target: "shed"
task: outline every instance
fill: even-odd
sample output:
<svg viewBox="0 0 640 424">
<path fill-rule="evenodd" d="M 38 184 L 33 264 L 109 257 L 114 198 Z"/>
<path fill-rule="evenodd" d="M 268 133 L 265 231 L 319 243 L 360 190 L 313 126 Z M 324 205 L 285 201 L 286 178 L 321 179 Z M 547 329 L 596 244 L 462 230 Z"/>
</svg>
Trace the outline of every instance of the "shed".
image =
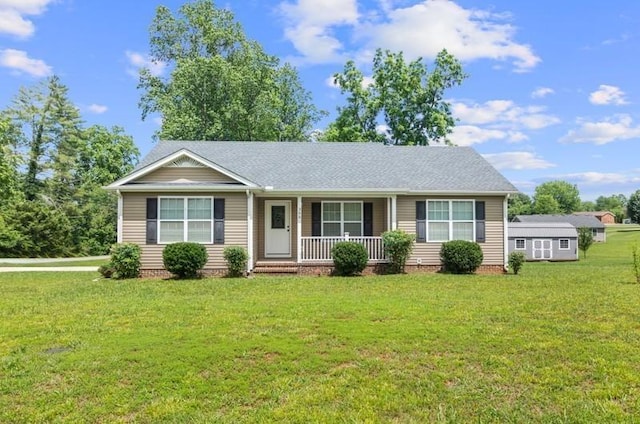
<svg viewBox="0 0 640 424">
<path fill-rule="evenodd" d="M 537 223 L 569 223 L 577 229 L 583 227 L 591 228 L 593 236 L 595 242 L 606 242 L 606 226 L 595 217 L 586 215 L 570 215 L 551 214 L 545 215 L 541 214 L 533 215 L 517 215 L 514 219 L 515 222 Z"/>
<path fill-rule="evenodd" d="M 524 253 L 528 261 L 571 261 L 578 260 L 578 234 L 576 229 L 572 224 L 559 222 L 553 223 L 511 222 L 508 227 L 508 252 L 520 252 Z"/>
</svg>

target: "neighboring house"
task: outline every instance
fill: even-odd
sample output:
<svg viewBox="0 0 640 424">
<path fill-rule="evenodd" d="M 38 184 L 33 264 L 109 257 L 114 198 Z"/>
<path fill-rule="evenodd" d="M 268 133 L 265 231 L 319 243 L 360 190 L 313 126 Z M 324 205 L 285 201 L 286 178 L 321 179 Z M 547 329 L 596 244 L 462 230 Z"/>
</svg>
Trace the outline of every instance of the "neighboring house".
<svg viewBox="0 0 640 424">
<path fill-rule="evenodd" d="M 517 215 L 514 219 L 515 222 L 537 223 L 568 223 L 572 225 L 577 229 L 583 227 L 591 228 L 594 237 L 594 241 L 599 242 L 605 242 L 606 240 L 605 225 L 593 216 L 583 215 Z"/>
<path fill-rule="evenodd" d="M 508 247 L 509 253 L 514 252 L 520 252 L 524 253 L 528 261 L 567 261 L 578 260 L 578 234 L 576 228 L 572 225 L 568 223 L 544 223 L 510 222 L 508 232 Z"/>
<path fill-rule="evenodd" d="M 615 216 L 612 212 L 608 211 L 596 211 L 592 212 L 574 212 L 573 215 L 590 216 L 594 217 L 604 224 L 615 224 Z"/>
<path fill-rule="evenodd" d="M 207 142 L 160 141 L 132 172 L 106 188 L 118 192 L 118 241 L 136 243 L 142 247 L 142 275 L 163 275 L 162 250 L 166 244 L 179 241 L 204 243 L 210 256 L 204 273 L 221 275 L 227 269 L 222 255 L 224 247 L 235 245 L 245 247 L 249 254 L 248 272 L 269 272 L 328 273 L 332 267 L 331 247 L 347 238 L 365 245 L 369 253 L 369 267 L 374 268 L 385 261 L 381 234 L 388 230 L 401 229 L 416 236 L 416 243 L 406 269 L 439 270 L 441 242 L 456 239 L 476 241 L 483 247 L 484 257 L 481 271 L 503 271 L 507 262 L 507 197 L 518 190 L 473 149 L 466 147 L 391 146 L 375 143 Z"/>
</svg>

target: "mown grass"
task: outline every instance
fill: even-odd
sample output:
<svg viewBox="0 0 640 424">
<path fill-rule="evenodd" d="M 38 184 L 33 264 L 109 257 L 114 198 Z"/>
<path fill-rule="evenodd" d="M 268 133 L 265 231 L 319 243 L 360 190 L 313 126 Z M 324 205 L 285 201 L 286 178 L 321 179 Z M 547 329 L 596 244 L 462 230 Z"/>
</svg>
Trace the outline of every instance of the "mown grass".
<svg viewBox="0 0 640 424">
<path fill-rule="evenodd" d="M 634 422 L 640 414 L 640 285 L 633 284 L 630 245 L 640 239 L 639 227 L 614 228 L 606 244 L 592 246 L 585 261 L 570 263 L 525 264 L 520 276 L 411 275 L 352 278 L 297 278 L 213 279 L 188 281 L 134 280 L 120 281 L 98 280 L 97 273 L 12 273 L 0 275 L 0 422 L 521 422 Z"/>
</svg>

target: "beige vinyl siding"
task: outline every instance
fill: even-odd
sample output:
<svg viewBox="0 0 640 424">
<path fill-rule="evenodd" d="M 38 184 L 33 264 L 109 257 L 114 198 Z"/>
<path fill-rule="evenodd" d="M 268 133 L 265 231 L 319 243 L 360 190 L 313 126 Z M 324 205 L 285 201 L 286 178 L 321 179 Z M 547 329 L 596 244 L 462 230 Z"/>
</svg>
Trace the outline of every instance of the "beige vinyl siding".
<svg viewBox="0 0 640 424">
<path fill-rule="evenodd" d="M 380 236 L 386 229 L 387 215 L 386 198 L 375 199 L 357 198 L 303 198 L 303 209 L 302 220 L 303 224 L 302 229 L 302 237 L 308 237 L 312 236 L 312 203 L 319 202 L 317 203 L 336 201 L 334 202 L 347 201 L 357 201 L 373 203 L 373 236 Z"/>
<path fill-rule="evenodd" d="M 398 228 L 412 234 L 416 234 L 416 201 L 435 199 L 472 199 L 485 202 L 485 210 L 486 242 L 480 243 L 484 256 L 483 265 L 504 265 L 504 238 L 503 197 L 437 196 L 422 197 L 414 196 L 398 196 L 397 201 L 397 212 Z M 440 264 L 439 254 L 442 242 L 429 242 L 427 243 L 415 243 L 412 255 L 406 264 L 415 265 L 418 257 L 424 265 L 435 265 Z"/>
<path fill-rule="evenodd" d="M 141 182 L 171 182 L 179 180 L 185 180 L 195 182 L 237 182 L 237 181 L 228 176 L 210 168 L 190 167 L 162 167 L 138 179 Z"/>
<path fill-rule="evenodd" d="M 142 248 L 141 269 L 163 269 L 162 256 L 162 251 L 166 244 L 146 245 L 146 199 L 150 197 L 171 196 L 188 196 L 188 194 L 180 193 L 146 193 L 142 194 L 134 193 L 123 193 L 123 242 L 137 243 Z M 245 194 L 227 193 L 222 194 L 210 193 L 198 193 L 197 196 L 209 196 L 225 199 L 225 245 L 219 245 L 207 244 L 206 246 L 209 256 L 209 260 L 205 268 L 227 268 L 223 256 L 223 250 L 225 246 L 236 245 L 247 248 L 247 200 Z"/>
</svg>

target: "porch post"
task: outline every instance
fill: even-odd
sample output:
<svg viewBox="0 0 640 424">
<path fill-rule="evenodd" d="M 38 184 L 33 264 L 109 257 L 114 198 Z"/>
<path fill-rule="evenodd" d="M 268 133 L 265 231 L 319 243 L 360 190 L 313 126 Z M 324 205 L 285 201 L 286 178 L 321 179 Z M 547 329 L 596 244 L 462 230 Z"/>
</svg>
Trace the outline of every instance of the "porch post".
<svg viewBox="0 0 640 424">
<path fill-rule="evenodd" d="M 397 227 L 397 197 L 396 195 L 392 195 L 391 200 L 391 229 L 396 231 Z"/>
<path fill-rule="evenodd" d="M 254 194 L 252 191 L 246 190 L 247 198 L 247 251 L 248 255 L 247 268 L 247 272 L 251 272 L 253 268 L 254 244 L 254 215 Z"/>
<path fill-rule="evenodd" d="M 389 197 L 388 196 L 386 200 L 387 214 L 387 221 L 386 230 L 391 230 L 391 198 Z"/>
<path fill-rule="evenodd" d="M 296 227 L 297 259 L 297 264 L 301 263 L 302 255 L 302 238 L 301 240 L 302 234 L 302 197 L 298 195 L 297 200 L 297 208 L 296 217 L 297 217 L 296 221 L 297 227 Z"/>
<path fill-rule="evenodd" d="M 507 194 L 504 199 L 503 204 L 503 262 L 504 270 L 508 272 L 508 201 L 509 195 Z"/>
<path fill-rule="evenodd" d="M 123 243 L 123 198 L 120 190 L 117 190 L 117 243 Z"/>
</svg>

